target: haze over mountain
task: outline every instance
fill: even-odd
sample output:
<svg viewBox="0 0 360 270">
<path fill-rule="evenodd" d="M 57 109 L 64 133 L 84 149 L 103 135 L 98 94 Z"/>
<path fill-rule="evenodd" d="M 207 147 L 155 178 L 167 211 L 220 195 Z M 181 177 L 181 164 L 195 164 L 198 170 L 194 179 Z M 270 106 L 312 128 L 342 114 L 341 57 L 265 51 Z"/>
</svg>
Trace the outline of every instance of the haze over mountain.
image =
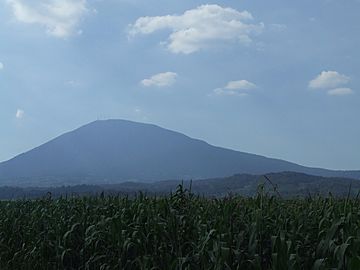
<svg viewBox="0 0 360 270">
<path fill-rule="evenodd" d="M 265 192 L 270 195 L 280 196 L 284 198 L 316 196 L 318 195 L 325 196 L 345 197 L 350 196 L 354 197 L 358 196 L 360 189 L 360 180 L 356 180 L 347 178 L 323 177 L 291 172 L 275 173 L 267 174 L 267 179 L 262 175 L 238 174 L 231 176 L 219 178 L 205 179 L 192 181 L 170 180 L 151 183 L 135 182 L 126 182 L 117 184 L 99 185 L 79 185 L 55 187 L 0 187 L 0 200 L 8 200 L 28 198 L 42 198 L 51 196 L 55 198 L 62 196 L 97 196 L 101 194 L 112 195 L 128 196 L 132 197 L 138 195 L 140 191 L 144 193 L 148 196 L 169 196 L 169 194 L 175 192 L 180 184 L 186 189 L 190 190 L 194 194 L 213 197 L 223 197 L 236 194 L 243 196 L 257 196 L 259 189 L 259 185 L 263 186 Z"/>
<path fill-rule="evenodd" d="M 335 171 L 301 166 L 290 162 L 222 148 L 210 145 L 203 141 L 191 138 L 185 135 L 153 125 L 121 120 L 106 120 L 93 122 L 58 137 L 32 150 L 0 164 L 0 185 L 11 185 L 15 186 L 32 185 L 42 186 L 47 185 L 54 185 L 92 183 L 118 183 L 126 181 L 142 181 L 149 182 L 173 179 L 196 179 L 222 177 L 240 173 L 255 174 L 263 174 L 273 172 L 291 171 L 323 176 L 346 177 L 360 179 L 360 171 Z"/>
</svg>

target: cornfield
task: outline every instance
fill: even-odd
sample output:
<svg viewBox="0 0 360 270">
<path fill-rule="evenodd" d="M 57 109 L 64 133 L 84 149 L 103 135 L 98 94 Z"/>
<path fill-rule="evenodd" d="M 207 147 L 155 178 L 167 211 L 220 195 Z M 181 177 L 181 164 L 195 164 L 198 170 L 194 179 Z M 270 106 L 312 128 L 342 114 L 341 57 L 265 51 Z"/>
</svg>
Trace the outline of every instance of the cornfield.
<svg viewBox="0 0 360 270">
<path fill-rule="evenodd" d="M 283 199 L 267 194 L 261 189 L 255 197 L 249 198 L 234 196 L 218 199 L 205 198 L 196 196 L 179 186 L 178 190 L 167 197 L 148 197 L 140 192 L 135 199 L 119 196 L 75 197 L 53 199 L 49 197 L 36 200 L 0 201 L 0 269 L 175 269 L 347 269 L 360 269 L 360 205 L 357 198 L 349 199 L 323 198 Z"/>
</svg>

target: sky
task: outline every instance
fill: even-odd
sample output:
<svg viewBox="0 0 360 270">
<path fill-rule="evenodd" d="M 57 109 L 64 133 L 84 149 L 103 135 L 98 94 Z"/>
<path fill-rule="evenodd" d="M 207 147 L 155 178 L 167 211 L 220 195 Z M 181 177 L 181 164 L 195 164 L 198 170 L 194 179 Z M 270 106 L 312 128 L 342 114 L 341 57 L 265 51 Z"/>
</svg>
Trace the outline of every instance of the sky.
<svg viewBox="0 0 360 270">
<path fill-rule="evenodd" d="M 307 0 L 299 1 L 277 0 L 204 1 L 130 0 L 0 0 L 0 161 L 4 161 L 33 148 L 61 134 L 96 120 L 117 118 L 156 124 L 223 147 L 287 160 L 308 166 L 335 169 L 360 169 L 360 31 L 360 0 Z"/>
</svg>

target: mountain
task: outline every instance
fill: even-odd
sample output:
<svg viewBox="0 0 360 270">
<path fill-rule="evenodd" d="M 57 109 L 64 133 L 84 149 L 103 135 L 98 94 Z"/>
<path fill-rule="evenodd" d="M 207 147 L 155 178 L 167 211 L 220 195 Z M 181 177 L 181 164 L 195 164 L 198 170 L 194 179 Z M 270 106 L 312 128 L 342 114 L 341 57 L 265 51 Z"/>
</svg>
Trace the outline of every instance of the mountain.
<svg viewBox="0 0 360 270">
<path fill-rule="evenodd" d="M 322 176 L 345 177 L 360 179 L 360 171 L 335 171 L 301 166 L 290 162 L 222 148 L 210 145 L 203 141 L 191 138 L 185 135 L 153 125 L 133 122 L 124 120 L 106 120 L 93 122 L 56 138 L 32 150 L 0 164 L 0 185 L 25 186 L 49 186 L 66 184 L 101 183 L 118 183 L 126 181 L 140 181 L 151 182 L 172 179 L 198 179 L 222 177 L 239 173 L 256 174 L 263 174 L 273 172 L 292 171 Z"/>
</svg>

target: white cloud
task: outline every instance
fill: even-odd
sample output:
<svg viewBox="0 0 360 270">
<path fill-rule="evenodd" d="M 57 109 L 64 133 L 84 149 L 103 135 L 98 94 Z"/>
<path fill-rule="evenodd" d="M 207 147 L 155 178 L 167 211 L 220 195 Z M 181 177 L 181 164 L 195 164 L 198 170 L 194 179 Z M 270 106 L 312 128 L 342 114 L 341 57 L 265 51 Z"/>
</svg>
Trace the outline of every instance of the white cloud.
<svg viewBox="0 0 360 270">
<path fill-rule="evenodd" d="M 314 79 L 309 82 L 309 87 L 315 89 L 323 89 L 336 88 L 343 85 L 347 84 L 350 80 L 350 78 L 335 71 L 324 71 Z"/>
<path fill-rule="evenodd" d="M 158 30 L 169 29 L 171 33 L 166 44 L 169 50 L 174 53 L 180 53 L 189 54 L 205 48 L 209 46 L 209 44 L 221 41 L 235 41 L 246 44 L 252 41 L 251 36 L 261 33 L 264 27 L 264 23 L 254 24 L 248 23 L 254 19 L 251 14 L 247 11 L 240 12 L 232 8 L 224 8 L 218 5 L 202 5 L 194 9 L 188 10 L 181 15 L 170 15 L 151 17 L 139 17 L 134 24 L 130 26 L 129 34 L 132 36 L 139 34 L 150 34 Z"/>
<path fill-rule="evenodd" d="M 35 4 L 35 2 L 28 3 L 28 1 L 18 0 L 6 0 L 7 2 L 12 8 L 15 18 L 20 22 L 30 24 L 39 24 L 46 28 L 47 33 L 53 36 L 61 38 L 65 38 L 76 33 L 78 29 L 76 28 L 82 17 L 88 10 L 86 6 L 86 0 L 50 0 L 40 1 Z"/>
<path fill-rule="evenodd" d="M 1 61 L 0 63 L 0 70 L 3 70 L 4 69 L 4 65 Z"/>
<path fill-rule="evenodd" d="M 25 113 L 23 110 L 19 109 L 18 109 L 15 116 L 16 116 L 17 119 L 22 119 L 24 117 Z"/>
<path fill-rule="evenodd" d="M 221 96 L 246 96 L 249 94 L 247 93 L 242 92 L 235 90 L 228 90 L 221 88 L 216 88 L 215 90 L 214 88 L 213 94 Z"/>
<path fill-rule="evenodd" d="M 330 90 L 328 92 L 329 95 L 338 96 L 344 95 L 348 95 L 353 93 L 353 90 L 350 88 L 338 88 Z"/>
<path fill-rule="evenodd" d="M 170 86 L 174 84 L 178 75 L 176 73 L 172 72 L 164 72 L 166 73 L 161 73 L 154 75 L 151 77 L 147 79 L 142 80 L 141 83 L 143 86 L 148 87 L 152 86 L 163 87 Z"/>
<path fill-rule="evenodd" d="M 228 82 L 226 86 L 222 88 L 218 88 L 214 89 L 213 93 L 216 95 L 228 95 L 235 96 L 233 95 L 240 96 L 244 96 L 248 95 L 247 90 L 251 90 L 256 88 L 255 84 L 246 80 L 239 80 L 235 81 L 232 81 Z"/>
<path fill-rule="evenodd" d="M 354 93 L 352 89 L 348 87 L 344 87 L 344 85 L 348 84 L 350 81 L 350 77 L 347 76 L 339 73 L 335 71 L 323 71 L 314 79 L 309 82 L 309 88 L 316 89 L 323 89 L 327 90 L 327 94 L 333 96 L 337 96 L 348 95 Z"/>
<path fill-rule="evenodd" d="M 225 89 L 234 90 L 247 90 L 256 88 L 256 86 L 255 84 L 250 82 L 246 80 L 239 80 L 237 81 L 232 81 L 228 82 L 228 84 L 224 87 Z"/>
</svg>

